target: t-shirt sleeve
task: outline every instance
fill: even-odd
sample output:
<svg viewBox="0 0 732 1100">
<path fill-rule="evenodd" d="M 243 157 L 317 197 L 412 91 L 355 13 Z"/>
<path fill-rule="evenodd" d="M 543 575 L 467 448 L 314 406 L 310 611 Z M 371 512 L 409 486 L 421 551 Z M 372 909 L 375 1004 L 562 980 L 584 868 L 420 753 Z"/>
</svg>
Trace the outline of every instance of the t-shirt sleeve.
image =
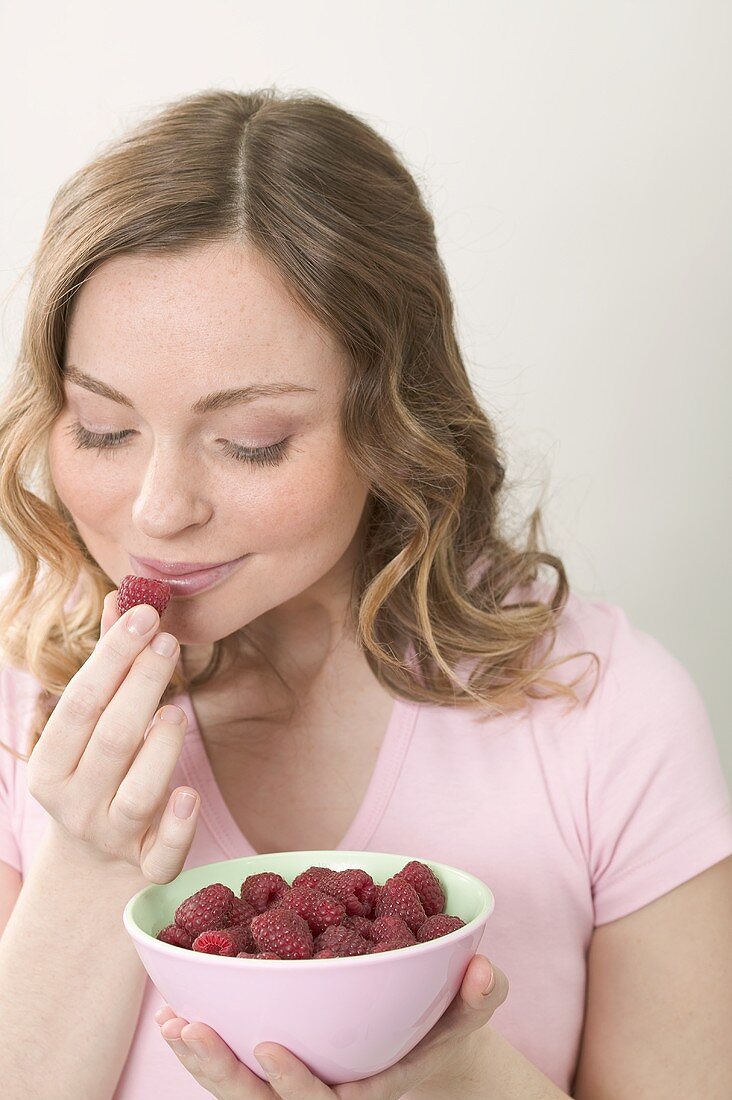
<svg viewBox="0 0 732 1100">
<path fill-rule="evenodd" d="M 13 815 L 13 791 L 16 759 L 5 747 L 0 746 L 0 859 L 22 872 L 21 852 L 12 827 Z M 0 739 L 6 747 L 8 745 L 17 750 L 13 735 L 14 729 L 9 716 L 14 712 L 7 694 L 12 691 L 9 669 L 1 668 L 0 673 Z"/>
<path fill-rule="evenodd" d="M 622 609 L 613 607 L 616 621 L 605 670 L 593 696 L 587 799 L 590 840 L 590 868 L 596 925 L 612 921 L 644 906 L 732 853 L 732 807 L 709 717 L 695 682 L 682 664 L 652 636 L 632 626 Z"/>
<path fill-rule="evenodd" d="M 8 792 L 4 780 L 0 776 L 0 860 L 12 866 L 22 873 L 22 863 L 20 850 L 10 825 L 10 813 Z"/>
</svg>

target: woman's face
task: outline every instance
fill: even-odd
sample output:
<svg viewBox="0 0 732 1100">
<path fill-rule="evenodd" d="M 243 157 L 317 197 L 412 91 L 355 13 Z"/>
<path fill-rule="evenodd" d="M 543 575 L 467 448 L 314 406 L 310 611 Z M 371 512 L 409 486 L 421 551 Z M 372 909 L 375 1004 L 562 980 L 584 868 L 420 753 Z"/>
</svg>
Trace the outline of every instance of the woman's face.
<svg viewBox="0 0 732 1100">
<path fill-rule="evenodd" d="M 305 647 L 314 628 L 342 621 L 358 546 L 358 531 L 368 491 L 347 459 L 340 433 L 339 410 L 346 386 L 346 360 L 341 348 L 292 302 L 274 267 L 247 243 L 214 243 L 178 256 L 116 256 L 100 265 L 78 294 L 69 328 L 64 365 L 65 404 L 50 432 L 49 459 L 55 489 L 73 518 L 88 550 L 115 585 L 135 569 L 128 554 L 171 562 L 222 562 L 249 555 L 215 588 L 191 596 L 171 598 L 164 619 L 165 628 L 200 655 L 215 641 L 256 620 L 277 653 L 280 642 Z M 295 384 L 304 390 L 250 400 L 196 414 L 191 407 L 213 391 L 267 383 Z M 76 423 L 92 434 L 125 433 L 110 449 L 77 448 L 72 432 Z M 128 406 L 72 381 L 65 372 L 72 367 L 126 396 Z M 283 445 L 274 465 L 232 457 L 233 446 L 250 450 Z"/>
</svg>

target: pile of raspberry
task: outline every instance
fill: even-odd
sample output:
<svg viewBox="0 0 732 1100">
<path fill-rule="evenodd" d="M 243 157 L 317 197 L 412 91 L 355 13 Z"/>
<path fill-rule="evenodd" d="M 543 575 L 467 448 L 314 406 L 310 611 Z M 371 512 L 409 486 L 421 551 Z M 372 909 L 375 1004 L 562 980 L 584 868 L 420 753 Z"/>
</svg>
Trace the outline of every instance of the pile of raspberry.
<svg viewBox="0 0 732 1100">
<path fill-rule="evenodd" d="M 439 879 L 428 866 L 414 859 L 381 885 L 362 869 L 351 868 L 340 871 L 313 865 L 295 877 L 290 886 L 278 873 L 267 871 L 248 876 L 241 884 L 239 896 L 221 882 L 206 886 L 182 902 L 175 911 L 174 922 L 157 933 L 156 939 L 185 949 L 238 958 L 295 960 L 355 956 L 404 948 L 449 934 L 465 924 L 461 918 L 444 913 L 445 895 Z"/>
</svg>

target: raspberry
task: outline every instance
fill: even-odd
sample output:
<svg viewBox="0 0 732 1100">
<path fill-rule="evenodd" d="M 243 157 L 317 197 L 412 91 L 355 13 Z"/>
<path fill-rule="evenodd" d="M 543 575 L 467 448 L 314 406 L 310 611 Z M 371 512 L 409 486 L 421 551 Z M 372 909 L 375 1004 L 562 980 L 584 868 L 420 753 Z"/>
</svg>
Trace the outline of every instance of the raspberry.
<svg viewBox="0 0 732 1100">
<path fill-rule="evenodd" d="M 376 918 L 389 914 L 393 914 L 401 918 L 409 927 L 414 934 L 426 918 L 422 904 L 416 891 L 406 880 L 395 875 L 390 878 L 383 886 L 377 905 L 375 913 Z"/>
<path fill-rule="evenodd" d="M 331 869 L 325 867 L 315 866 L 311 867 L 297 875 L 293 880 L 292 886 L 308 885 L 314 888 L 319 887 L 319 883 L 323 876 L 331 873 Z"/>
<path fill-rule="evenodd" d="M 402 918 L 390 912 L 375 919 L 372 925 L 370 938 L 375 945 L 388 940 L 406 939 L 412 945 L 417 942 L 415 935 Z"/>
<path fill-rule="evenodd" d="M 253 917 L 257 914 L 257 910 L 248 902 L 234 895 L 228 917 L 229 925 L 233 925 L 250 922 Z"/>
<path fill-rule="evenodd" d="M 248 902 L 259 915 L 269 908 L 285 891 L 290 889 L 289 884 L 278 874 L 274 872 L 264 872 L 248 876 L 241 884 L 240 893 L 241 899 Z"/>
<path fill-rule="evenodd" d="M 168 582 L 128 574 L 121 581 L 117 591 L 116 604 L 120 615 L 124 614 L 131 606 L 142 604 L 148 604 L 154 607 L 161 617 L 167 606 L 171 596 L 171 589 Z"/>
<path fill-rule="evenodd" d="M 354 931 L 343 926 L 333 925 L 324 930 L 324 932 L 317 936 L 314 941 L 314 946 L 315 950 L 320 950 L 333 947 L 340 943 L 346 931 Z"/>
<path fill-rule="evenodd" d="M 159 931 L 156 938 L 162 942 L 188 949 L 192 948 L 193 941 L 194 937 L 183 928 L 175 924 L 170 924 Z"/>
<path fill-rule="evenodd" d="M 417 932 L 417 941 L 423 942 L 443 936 L 465 925 L 465 923 L 460 917 L 444 914 L 437 914 L 428 917 L 419 928 Z"/>
<path fill-rule="evenodd" d="M 287 908 L 293 910 L 306 920 L 313 934 L 317 935 L 323 932 L 327 926 L 339 925 L 346 915 L 345 906 L 335 898 L 324 893 L 320 890 L 312 887 L 302 885 L 290 888 L 281 895 L 271 908 Z"/>
<path fill-rule="evenodd" d="M 350 957 L 369 953 L 370 943 L 364 939 L 355 930 L 342 926 L 331 926 L 315 940 L 314 949 L 318 954 L 324 950 L 333 950 L 335 957 Z"/>
<path fill-rule="evenodd" d="M 466 925 L 461 918 L 444 912 L 445 894 L 437 875 L 425 864 L 413 859 L 383 884 L 376 884 L 367 872 L 357 867 L 338 870 L 313 865 L 295 877 L 291 886 L 277 872 L 267 871 L 248 876 L 240 885 L 240 896 L 223 883 L 213 883 L 185 899 L 175 911 L 174 922 L 156 933 L 159 940 L 185 949 L 240 958 L 271 959 L 337 958 L 401 949 L 444 936 Z"/>
<path fill-rule="evenodd" d="M 404 878 L 413 886 L 417 893 L 427 916 L 443 913 L 446 900 L 442 886 L 432 870 L 425 864 L 413 859 L 394 877 Z"/>
<path fill-rule="evenodd" d="M 375 892 L 375 884 L 371 876 L 362 869 L 351 868 L 340 871 L 332 871 L 327 875 L 323 876 L 319 886 L 320 890 L 336 898 L 345 906 L 347 915 L 372 916 Z"/>
<path fill-rule="evenodd" d="M 313 936 L 307 922 L 293 910 L 281 908 L 263 912 L 253 918 L 250 926 L 254 941 L 260 951 L 271 951 L 287 959 L 303 959 L 313 957 Z"/>
<path fill-rule="evenodd" d="M 235 896 L 230 888 L 220 883 L 215 883 L 203 888 L 181 903 L 175 911 L 174 922 L 195 937 L 203 932 L 224 928 L 227 924 L 230 910 Z"/>
<path fill-rule="evenodd" d="M 385 951 L 390 951 L 412 946 L 414 942 L 411 940 L 395 938 L 384 940 L 378 943 L 371 944 L 371 953 L 377 953 Z"/>
<path fill-rule="evenodd" d="M 255 946 L 250 929 L 250 925 L 246 923 L 231 926 L 224 929 L 207 931 L 203 932 L 196 937 L 193 943 L 193 950 L 224 956 L 235 956 L 241 951 L 253 951 Z"/>
<path fill-rule="evenodd" d="M 369 918 L 357 915 L 346 915 L 342 922 L 343 926 L 354 930 L 366 940 L 370 940 L 372 936 L 373 921 Z"/>
<path fill-rule="evenodd" d="M 346 934 L 338 944 L 330 947 L 334 952 L 337 957 L 354 957 L 370 953 L 371 946 L 370 942 L 361 937 L 357 932 L 345 929 Z"/>
</svg>

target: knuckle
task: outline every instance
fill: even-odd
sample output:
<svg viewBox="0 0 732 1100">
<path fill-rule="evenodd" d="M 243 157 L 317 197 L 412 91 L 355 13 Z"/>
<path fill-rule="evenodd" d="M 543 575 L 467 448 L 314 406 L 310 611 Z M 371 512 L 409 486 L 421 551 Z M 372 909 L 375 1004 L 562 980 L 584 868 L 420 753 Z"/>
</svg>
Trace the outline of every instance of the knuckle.
<svg viewBox="0 0 732 1100">
<path fill-rule="evenodd" d="M 91 719 L 97 720 L 104 709 L 96 691 L 92 685 L 80 681 L 75 684 L 71 683 L 64 695 L 64 700 L 67 717 L 84 721 Z"/>
<path fill-rule="evenodd" d="M 178 876 L 184 864 L 186 852 L 182 843 L 178 840 L 172 840 L 166 833 L 164 819 L 160 825 L 154 841 L 145 854 L 141 864 L 141 871 L 152 881 L 158 883 L 168 883 Z"/>
<path fill-rule="evenodd" d="M 178 876 L 183 863 L 179 849 L 169 850 L 175 858 L 165 858 L 165 853 L 161 851 L 158 842 L 145 858 L 141 865 L 141 870 L 144 876 L 154 883 L 165 884 L 172 881 Z"/>
<path fill-rule="evenodd" d="M 166 760 L 170 757 L 176 756 L 181 752 L 184 735 L 184 727 L 158 720 L 151 726 L 150 737 L 154 737 L 156 747 L 160 747 L 165 756 Z"/>
<path fill-rule="evenodd" d="M 114 799 L 110 808 L 111 812 L 125 823 L 138 828 L 149 820 L 150 814 L 150 796 L 149 791 L 133 784 L 127 784 L 124 790 L 120 789 Z"/>
<path fill-rule="evenodd" d="M 162 869 L 155 864 L 148 861 L 141 869 L 144 876 L 152 883 L 161 885 L 170 882 L 177 876 L 177 872 L 171 873 Z"/>
<path fill-rule="evenodd" d="M 135 662 L 135 675 L 157 687 L 159 687 L 161 680 L 164 680 L 164 669 L 158 660 L 148 658 L 146 653 L 139 661 Z"/>
<path fill-rule="evenodd" d="M 95 748 L 107 758 L 115 763 L 127 760 L 130 753 L 129 734 L 129 725 L 121 718 L 107 717 L 104 723 L 97 727 L 94 736 Z"/>
<path fill-rule="evenodd" d="M 109 631 L 104 637 L 104 644 L 105 652 L 118 663 L 125 664 L 129 663 L 131 657 L 134 651 L 135 644 L 132 635 L 127 632 L 123 634 L 113 631 Z"/>
</svg>

